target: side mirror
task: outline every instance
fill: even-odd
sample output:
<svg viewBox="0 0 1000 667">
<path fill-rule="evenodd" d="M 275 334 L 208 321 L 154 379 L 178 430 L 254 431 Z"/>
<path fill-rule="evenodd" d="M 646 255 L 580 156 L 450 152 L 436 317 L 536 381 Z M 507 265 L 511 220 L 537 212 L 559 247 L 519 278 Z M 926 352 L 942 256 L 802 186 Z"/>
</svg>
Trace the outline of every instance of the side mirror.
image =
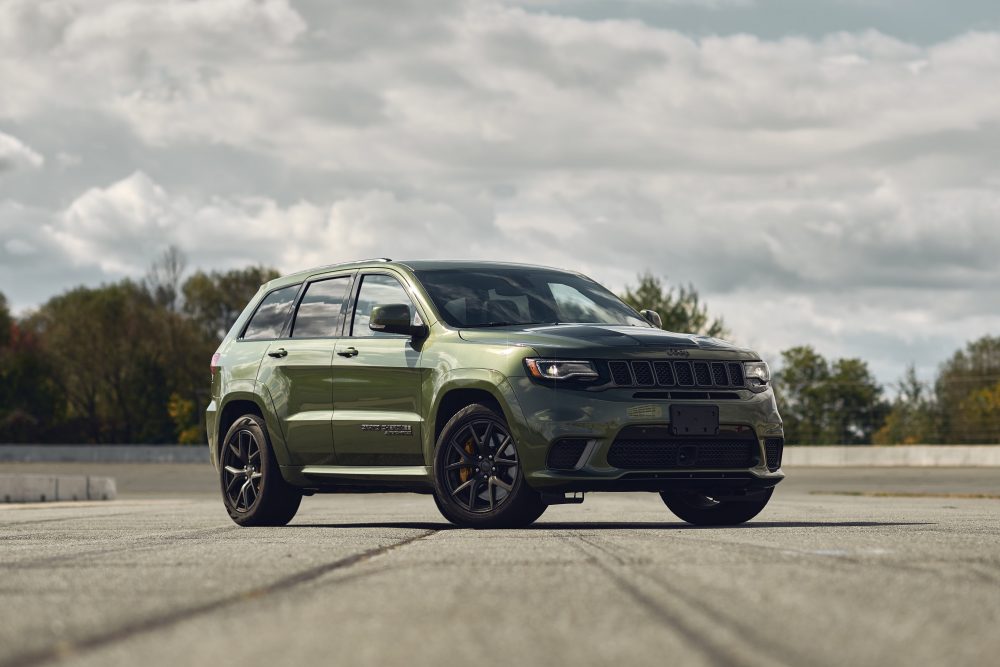
<svg viewBox="0 0 1000 667">
<path fill-rule="evenodd" d="M 661 317 L 657 311 L 647 309 L 641 311 L 640 314 L 650 323 L 658 329 L 662 329 L 662 321 Z"/>
<path fill-rule="evenodd" d="M 373 307 L 368 327 L 373 331 L 392 334 L 401 334 L 419 338 L 427 335 L 427 326 L 411 324 L 411 312 L 408 304 L 387 304 Z"/>
</svg>

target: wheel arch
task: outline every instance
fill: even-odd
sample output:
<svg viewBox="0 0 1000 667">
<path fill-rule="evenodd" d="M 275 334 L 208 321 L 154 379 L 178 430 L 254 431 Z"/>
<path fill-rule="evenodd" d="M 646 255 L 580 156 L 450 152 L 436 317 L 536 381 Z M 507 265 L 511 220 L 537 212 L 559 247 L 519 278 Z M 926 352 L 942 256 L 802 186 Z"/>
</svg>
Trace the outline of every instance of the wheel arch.
<svg viewBox="0 0 1000 667">
<path fill-rule="evenodd" d="M 255 414 L 264 420 L 276 459 L 280 465 L 287 465 L 287 451 L 283 437 L 274 420 L 273 414 L 268 409 L 263 397 L 253 392 L 236 392 L 227 396 L 219 411 L 219 415 L 217 427 L 217 448 L 213 455 L 213 464 L 218 466 L 222 450 L 224 437 L 235 421 L 244 414 Z"/>
<path fill-rule="evenodd" d="M 481 371 L 470 371 L 467 375 L 450 377 L 439 385 L 435 393 L 427 424 L 433 428 L 426 428 L 425 446 L 425 460 L 429 462 L 433 461 L 434 448 L 444 427 L 454 414 L 465 407 L 475 403 L 485 404 L 496 409 L 506 420 L 510 428 L 517 429 L 523 420 L 515 399 L 504 376 L 496 371 L 483 370 Z"/>
</svg>

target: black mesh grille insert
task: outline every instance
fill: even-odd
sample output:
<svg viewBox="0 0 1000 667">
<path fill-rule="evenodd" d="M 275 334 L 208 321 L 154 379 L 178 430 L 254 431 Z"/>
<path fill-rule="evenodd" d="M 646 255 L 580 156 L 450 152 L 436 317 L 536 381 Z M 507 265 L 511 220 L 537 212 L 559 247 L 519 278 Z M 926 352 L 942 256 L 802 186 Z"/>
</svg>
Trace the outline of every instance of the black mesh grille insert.
<svg viewBox="0 0 1000 667">
<path fill-rule="evenodd" d="M 587 439 L 564 439 L 557 441 L 550 446 L 547 465 L 550 469 L 565 470 L 571 470 L 575 468 L 587 445 Z"/>
<path fill-rule="evenodd" d="M 622 361 L 611 361 L 609 364 L 609 369 L 612 379 L 616 385 L 623 386 L 631 386 L 632 382 L 632 378 L 629 369 L 629 363 Z"/>
<path fill-rule="evenodd" d="M 765 438 L 765 445 L 766 460 L 768 469 L 773 472 L 780 469 L 783 450 L 783 438 Z"/>
<path fill-rule="evenodd" d="M 676 362 L 674 365 L 678 385 L 683 386 L 694 386 L 694 378 L 690 362 Z"/>
<path fill-rule="evenodd" d="M 707 440 L 681 439 L 639 439 L 619 438 L 612 444 L 607 457 L 610 465 L 622 469 L 735 469 L 752 467 L 757 459 L 757 440 L 745 438 L 724 438 Z"/>
<path fill-rule="evenodd" d="M 696 381 L 699 386 L 710 386 L 712 383 L 712 379 L 709 370 L 709 365 L 705 362 L 694 362 L 694 369 Z"/>
<path fill-rule="evenodd" d="M 635 378 L 636 384 L 639 386 L 655 386 L 655 381 L 652 366 L 649 362 L 643 361 L 632 362 L 632 368 Z"/>
<path fill-rule="evenodd" d="M 654 367 L 657 383 L 662 386 L 673 386 L 675 382 L 674 374 L 670 362 L 659 361 L 654 363 Z"/>
<path fill-rule="evenodd" d="M 608 362 L 608 370 L 613 384 L 624 387 L 672 387 L 691 388 L 696 387 L 734 389 L 745 389 L 745 380 L 741 362 L 711 361 L 693 361 L 637 360 L 631 361 L 613 360 Z"/>
</svg>

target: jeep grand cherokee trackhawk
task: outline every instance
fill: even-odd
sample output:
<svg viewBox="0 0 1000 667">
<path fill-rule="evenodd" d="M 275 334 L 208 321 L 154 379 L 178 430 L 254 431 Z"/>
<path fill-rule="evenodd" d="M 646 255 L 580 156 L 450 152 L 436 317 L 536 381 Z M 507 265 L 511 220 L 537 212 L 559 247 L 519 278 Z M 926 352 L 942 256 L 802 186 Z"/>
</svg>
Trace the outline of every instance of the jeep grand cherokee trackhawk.
<svg viewBox="0 0 1000 667">
<path fill-rule="evenodd" d="M 636 312 L 599 284 L 578 273 L 518 264 L 378 260 L 322 267 L 265 283 L 230 330 L 212 360 L 212 400 L 207 412 L 209 444 L 227 511 L 241 525 L 284 525 L 292 519 L 304 494 L 345 491 L 403 491 L 432 493 L 443 516 L 457 524 L 474 528 L 529 525 L 551 504 L 582 502 L 585 491 L 653 491 L 681 520 L 702 525 L 738 524 L 760 513 L 780 480 L 783 433 L 766 366 L 755 353 L 714 338 L 663 331 L 655 311 Z"/>
</svg>

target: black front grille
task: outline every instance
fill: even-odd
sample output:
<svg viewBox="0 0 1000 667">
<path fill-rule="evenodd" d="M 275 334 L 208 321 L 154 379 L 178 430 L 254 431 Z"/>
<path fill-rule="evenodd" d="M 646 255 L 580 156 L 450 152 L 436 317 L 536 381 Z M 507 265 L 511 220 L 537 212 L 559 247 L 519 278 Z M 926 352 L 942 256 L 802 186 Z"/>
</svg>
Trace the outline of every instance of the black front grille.
<svg viewBox="0 0 1000 667">
<path fill-rule="evenodd" d="M 630 371 L 628 362 L 620 361 L 613 361 L 609 363 L 609 370 L 613 381 L 616 385 L 623 386 L 632 386 L 632 376 Z"/>
<path fill-rule="evenodd" d="M 633 361 L 615 360 L 608 362 L 608 371 L 612 381 L 615 385 L 623 387 L 665 387 L 700 388 L 741 389 L 745 387 L 742 362 L 675 361 L 659 361 L 637 360 Z"/>
<path fill-rule="evenodd" d="M 765 448 L 767 467 L 772 472 L 776 471 L 780 468 L 781 464 L 783 449 L 783 438 L 765 438 Z"/>
<path fill-rule="evenodd" d="M 588 443 L 586 439 L 573 438 L 559 440 L 552 444 L 549 450 L 547 464 L 550 469 L 563 470 L 571 470 L 575 469 Z"/>
</svg>

